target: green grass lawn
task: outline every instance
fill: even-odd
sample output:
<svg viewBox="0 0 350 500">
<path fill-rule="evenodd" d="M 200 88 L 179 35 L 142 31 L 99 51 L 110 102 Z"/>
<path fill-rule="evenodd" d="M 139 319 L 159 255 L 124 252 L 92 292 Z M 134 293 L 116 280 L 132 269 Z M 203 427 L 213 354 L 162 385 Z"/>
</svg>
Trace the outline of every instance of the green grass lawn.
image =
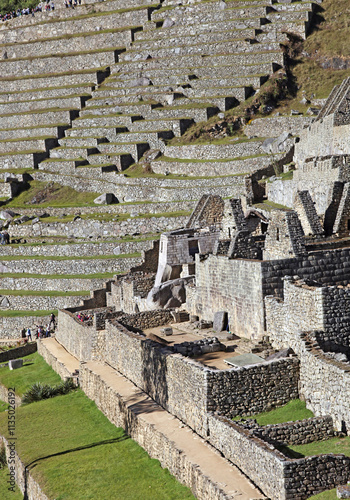
<svg viewBox="0 0 350 500">
<path fill-rule="evenodd" d="M 0 383 L 6 387 L 15 387 L 16 396 L 22 396 L 24 392 L 32 386 L 36 382 L 46 383 L 50 385 L 54 385 L 60 383 L 61 379 L 57 373 L 52 369 L 38 353 L 34 353 L 28 356 L 22 358 L 25 362 L 24 367 L 10 371 L 8 366 L 0 367 Z"/>
<path fill-rule="evenodd" d="M 328 490 L 321 493 L 317 495 L 310 497 L 309 500 L 337 500 L 336 488 L 331 490 Z"/>
<path fill-rule="evenodd" d="M 332 453 L 337 454 L 337 453 L 347 455 L 345 456 L 350 456 L 350 435 L 342 438 L 336 437 L 323 441 L 316 441 L 308 444 L 302 445 L 289 446 L 287 450 L 289 455 L 298 457 L 305 456 L 311 456 L 315 455 Z"/>
<path fill-rule="evenodd" d="M 165 500 L 194 499 L 190 490 L 181 485 L 165 470 L 161 468 L 158 460 L 150 459 L 146 452 L 125 434 L 123 430 L 114 426 L 80 390 L 69 394 L 31 404 L 17 409 L 16 429 L 17 443 L 16 450 L 34 478 L 39 481 L 48 497 L 63 500 L 69 499 L 80 500 L 114 500 L 131 500 L 135 499 L 152 500 Z M 0 433 L 7 435 L 7 414 L 0 414 Z"/>
<path fill-rule="evenodd" d="M 52 313 L 54 313 L 57 317 L 58 311 L 56 310 L 0 310 L 0 317 L 35 317 L 48 316 Z"/>
<path fill-rule="evenodd" d="M 286 405 L 267 412 L 261 413 L 248 418 L 254 418 L 260 426 L 266 425 L 283 423 L 291 421 L 301 420 L 314 417 L 314 414 L 310 410 L 306 409 L 306 405 L 305 402 L 298 399 L 289 401 Z M 234 420 L 239 420 L 243 417 L 234 417 Z"/>
</svg>

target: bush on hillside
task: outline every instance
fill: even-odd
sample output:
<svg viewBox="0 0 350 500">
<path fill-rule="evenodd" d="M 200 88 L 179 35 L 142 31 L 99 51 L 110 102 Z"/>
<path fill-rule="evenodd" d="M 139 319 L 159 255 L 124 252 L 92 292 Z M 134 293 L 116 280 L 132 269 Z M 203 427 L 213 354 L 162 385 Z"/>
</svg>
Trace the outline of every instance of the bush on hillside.
<svg viewBox="0 0 350 500">
<path fill-rule="evenodd" d="M 63 395 L 68 393 L 77 388 L 72 379 L 68 378 L 67 380 L 55 386 L 51 386 L 47 384 L 37 383 L 33 384 L 31 388 L 23 395 L 22 400 L 22 405 L 29 404 L 38 401 L 51 398 L 59 395 Z"/>
</svg>

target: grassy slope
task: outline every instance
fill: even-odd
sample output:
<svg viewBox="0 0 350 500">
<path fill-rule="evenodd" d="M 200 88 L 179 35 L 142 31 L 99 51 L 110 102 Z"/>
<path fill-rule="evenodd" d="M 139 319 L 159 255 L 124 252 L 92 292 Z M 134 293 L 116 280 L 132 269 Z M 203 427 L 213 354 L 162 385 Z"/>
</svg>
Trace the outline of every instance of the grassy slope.
<svg viewBox="0 0 350 500">
<path fill-rule="evenodd" d="M 25 364 L 22 368 L 10 371 L 8 367 L 0 367 L 0 383 L 8 387 L 15 387 L 16 391 L 16 395 L 21 396 L 26 390 L 30 388 L 33 383 L 38 382 L 46 383 L 52 385 L 59 383 L 61 380 L 59 376 L 44 360 L 38 353 L 35 353 L 22 358 L 25 360 Z"/>
<path fill-rule="evenodd" d="M 40 481 L 49 497 L 59 499 L 87 500 L 124 499 L 164 500 L 193 499 L 189 490 L 178 483 L 167 471 L 161 468 L 157 460 L 151 460 L 145 452 L 120 429 L 111 424 L 108 420 L 82 392 L 79 390 L 71 394 L 32 404 L 17 410 L 16 431 L 17 439 L 17 450 L 25 463 L 30 464 L 29 469 L 36 479 Z M 0 416 L 0 433 L 6 435 L 6 414 Z"/>
</svg>

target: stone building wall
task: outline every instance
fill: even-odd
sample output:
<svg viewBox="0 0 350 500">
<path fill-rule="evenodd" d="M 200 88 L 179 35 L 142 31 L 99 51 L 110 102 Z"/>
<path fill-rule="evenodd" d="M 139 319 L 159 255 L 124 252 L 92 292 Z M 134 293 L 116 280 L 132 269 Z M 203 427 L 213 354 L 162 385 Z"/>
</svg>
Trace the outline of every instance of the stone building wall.
<svg viewBox="0 0 350 500">
<path fill-rule="evenodd" d="M 282 405 L 298 397 L 299 363 L 296 358 L 289 358 L 269 363 L 265 363 L 227 370 L 211 370 L 207 372 L 208 400 L 207 406 L 208 410 L 231 418 L 240 415 L 250 415 L 260 413 L 273 407 Z"/>
<path fill-rule="evenodd" d="M 0 353 L 0 363 L 4 363 L 9 361 L 15 359 L 32 354 L 37 351 L 37 342 L 31 342 L 33 343 L 28 343 L 22 346 L 10 349 L 6 351 Z"/>
<path fill-rule="evenodd" d="M 321 327 L 322 332 L 317 335 L 326 335 L 326 331 L 322 330 L 323 324 L 322 289 L 316 291 L 306 290 L 285 282 L 284 302 L 272 297 L 265 298 L 267 332 L 274 347 L 278 348 L 291 347 L 298 356 L 300 363 L 300 396 L 306 400 L 307 408 L 311 409 L 316 416 L 328 415 L 332 416 L 335 428 L 339 430 L 350 429 L 350 384 L 349 365 L 334 360 L 326 356 L 318 345 L 314 345 L 303 332 L 314 331 Z"/>
<path fill-rule="evenodd" d="M 198 315 L 204 319 L 212 321 L 215 311 L 228 311 L 230 330 L 249 338 L 257 338 L 262 335 L 264 331 L 263 284 L 262 265 L 260 261 L 253 261 L 240 259 L 232 260 L 222 256 L 210 255 L 202 261 L 197 255 L 196 260 L 196 299 L 190 312 Z M 211 298 L 216 297 L 214 302 Z"/>
</svg>

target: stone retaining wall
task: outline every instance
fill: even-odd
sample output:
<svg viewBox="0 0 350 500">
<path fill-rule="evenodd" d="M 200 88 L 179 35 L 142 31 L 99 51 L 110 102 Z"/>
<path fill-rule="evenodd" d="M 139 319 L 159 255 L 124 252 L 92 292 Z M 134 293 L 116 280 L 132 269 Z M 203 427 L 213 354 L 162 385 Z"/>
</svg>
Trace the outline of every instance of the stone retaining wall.
<svg viewBox="0 0 350 500">
<path fill-rule="evenodd" d="M 170 441 L 163 434 L 150 424 L 134 410 L 132 405 L 127 405 L 120 394 L 115 391 L 103 380 L 83 363 L 80 363 L 80 386 L 87 396 L 95 402 L 97 406 L 113 424 L 124 429 L 126 433 L 148 452 L 151 457 L 159 460 L 162 467 L 166 467 L 179 481 L 191 488 L 194 495 L 202 500 L 232 500 L 221 489 L 219 485 L 212 482 L 200 469 L 196 464 L 190 462 L 182 450 L 177 448 L 174 442 Z"/>
<path fill-rule="evenodd" d="M 17 226 L 15 231 L 16 237 L 47 236 L 63 236 L 72 238 L 76 237 L 86 238 L 90 236 L 93 238 L 103 238 L 118 237 L 137 234 L 142 234 L 163 232 L 176 229 L 186 225 L 188 219 L 187 215 L 177 217 L 155 217 L 139 219 L 132 219 L 120 222 L 109 222 L 105 223 L 98 221 L 77 220 L 73 222 L 61 223 L 62 222 L 50 223 L 41 222 L 33 225 L 23 225 Z"/>
<path fill-rule="evenodd" d="M 80 360 L 86 361 L 91 360 L 105 361 L 146 392 L 162 406 L 185 422 L 202 436 L 206 436 L 207 425 L 205 415 L 207 410 L 216 411 L 231 417 L 256 412 L 260 412 L 285 403 L 298 397 L 298 380 L 299 364 L 297 358 L 290 358 L 248 367 L 224 370 L 213 370 L 193 360 L 174 353 L 172 348 L 161 346 L 140 334 L 132 333 L 122 323 L 138 328 L 162 325 L 170 318 L 170 311 L 139 313 L 134 315 L 116 314 L 117 318 L 106 322 L 105 329 L 97 331 L 95 327 L 78 323 L 70 312 L 59 310 L 59 330 L 56 335 L 57 340 L 72 354 Z"/>
<path fill-rule="evenodd" d="M 10 450 L 9 445 L 11 441 L 0 435 L 0 439 L 5 447 L 8 464 L 12 467 L 15 472 L 15 480 L 25 498 L 29 500 L 49 500 L 49 498 L 45 495 L 37 482 L 33 478 L 24 465 L 16 451 Z"/>
<path fill-rule="evenodd" d="M 100 255 L 116 255 L 133 253 L 148 249 L 153 245 L 151 240 L 143 241 L 131 241 L 127 242 L 119 241 L 109 242 L 87 243 L 55 244 L 25 245 L 20 245 L 15 247 L 11 245 L 0 245 L 0 260 L 2 255 L 11 256 L 35 256 L 33 255 L 43 256 L 66 257 Z M 11 231 L 11 237 L 15 237 L 15 226 Z"/>
<path fill-rule="evenodd" d="M 69 291 L 92 290 L 98 289 L 102 287 L 106 280 L 107 279 L 86 279 L 82 278 L 68 279 L 64 278 L 60 279 L 34 278 L 26 277 L 28 278 L 20 278 L 2 277 L 0 276 L 0 285 L 2 289 L 42 291 Z"/>
<path fill-rule="evenodd" d="M 275 500 L 303 500 L 324 490 L 333 488 L 337 485 L 346 484 L 350 477 L 350 458 L 343 455 L 328 454 L 302 458 L 294 460 L 287 458 L 280 452 L 260 439 L 251 435 L 249 431 L 241 428 L 235 423 L 217 415 L 209 415 L 208 418 L 210 435 L 209 440 L 214 447 L 223 453 L 226 458 L 234 463 L 263 490 L 266 495 Z"/>
<path fill-rule="evenodd" d="M 329 439 L 334 436 L 333 421 L 330 416 L 318 417 L 272 425 L 259 426 L 254 419 L 238 423 L 244 428 L 252 431 L 254 435 L 276 446 L 308 444 L 315 441 L 319 441 Z"/>
<path fill-rule="evenodd" d="M 1 339 L 18 339 L 22 338 L 21 335 L 22 329 L 31 327 L 33 331 L 34 325 L 47 325 L 50 319 L 49 315 L 45 316 L 37 316 L 5 317 L 0 317 L 0 333 Z"/>
<path fill-rule="evenodd" d="M 27 343 L 24 345 L 14 348 L 8 350 L 3 352 L 0 352 L 0 363 L 4 363 L 9 361 L 10 360 L 20 358 L 31 354 L 37 351 L 37 343 L 35 342 L 30 342 L 32 343 Z M 4 399 L 0 398 L 4 401 L 6 401 Z"/>
<path fill-rule="evenodd" d="M 48 274 L 62 274 L 81 275 L 110 272 L 110 273 L 129 270 L 132 267 L 141 264 L 142 260 L 140 256 L 140 258 L 101 259 L 61 260 L 32 259 L 8 261 L 0 261 L 0 266 L 1 272 L 9 273 L 12 272 L 17 273 Z"/>
<path fill-rule="evenodd" d="M 30 296 L 0 295 L 0 310 L 8 309 L 15 310 L 54 310 L 77 306 L 81 305 L 82 300 L 87 297 L 81 296 Z"/>
</svg>

